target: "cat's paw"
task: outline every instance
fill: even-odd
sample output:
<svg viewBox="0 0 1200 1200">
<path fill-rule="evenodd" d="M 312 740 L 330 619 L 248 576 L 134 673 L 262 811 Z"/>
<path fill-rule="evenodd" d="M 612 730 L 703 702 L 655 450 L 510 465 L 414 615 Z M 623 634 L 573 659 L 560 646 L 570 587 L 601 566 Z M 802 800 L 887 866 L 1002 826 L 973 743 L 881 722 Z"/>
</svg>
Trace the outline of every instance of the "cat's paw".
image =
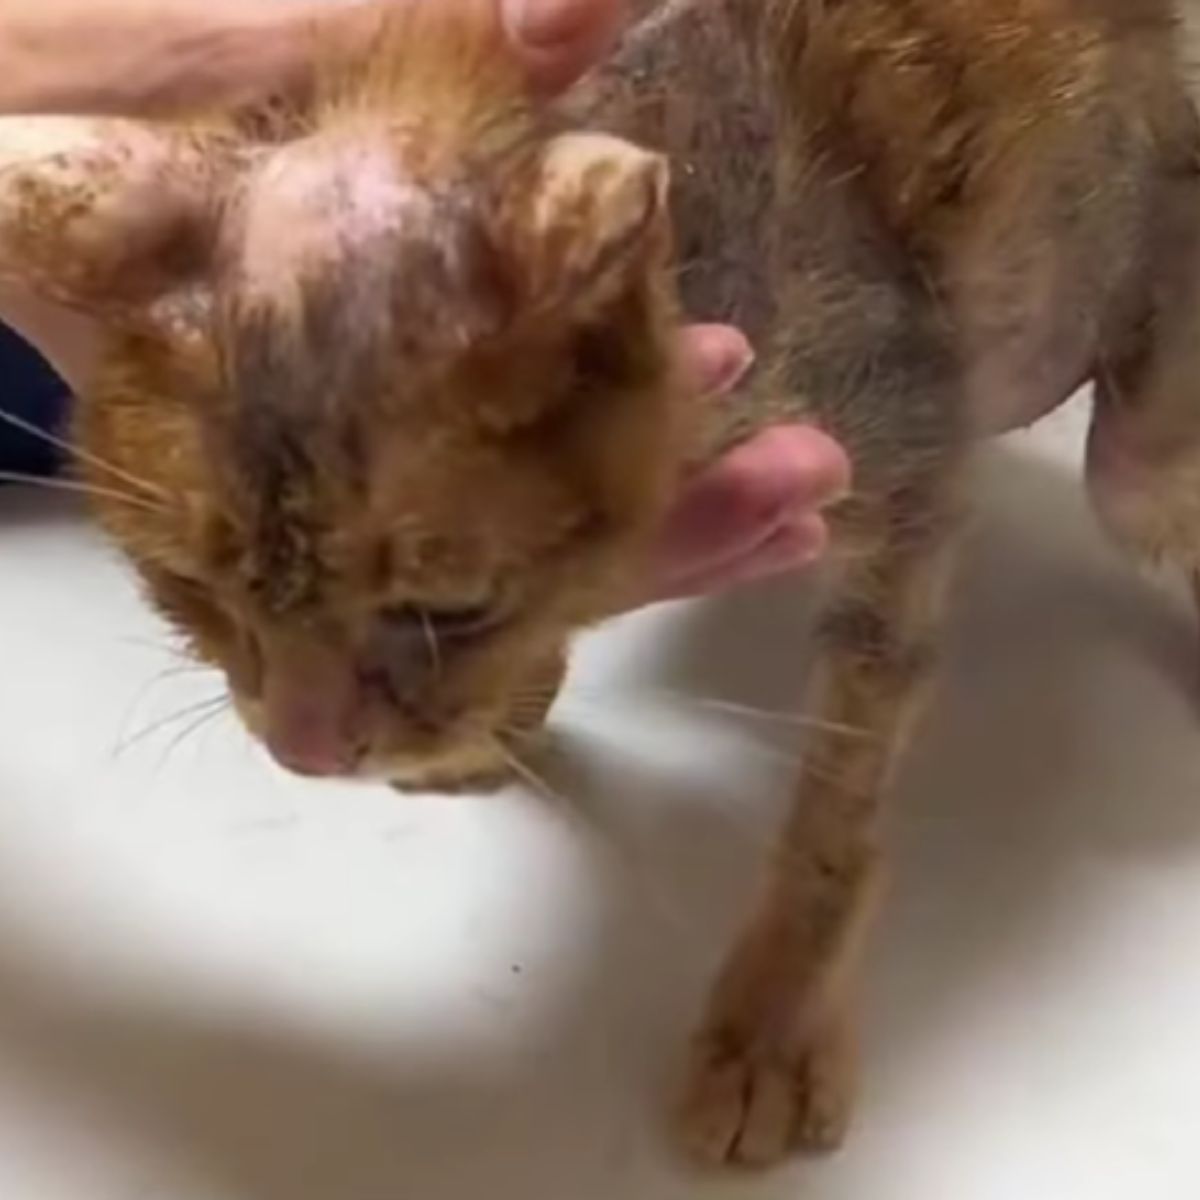
<svg viewBox="0 0 1200 1200">
<path fill-rule="evenodd" d="M 770 1166 L 793 1152 L 828 1153 L 841 1146 L 849 1125 L 853 1099 L 853 1073 L 846 1031 L 832 1026 L 798 1047 L 783 1051 L 748 1043 L 723 1029 L 704 1030 L 696 1040 L 679 1115 L 680 1137 L 689 1156 L 706 1165 Z"/>
<path fill-rule="evenodd" d="M 421 775 L 392 781 L 391 787 L 402 794 L 439 793 L 449 796 L 484 794 L 500 791 L 519 777 L 507 764 L 498 764 L 488 769 L 464 773 L 431 771 Z"/>
<path fill-rule="evenodd" d="M 516 779 L 516 773 L 511 761 L 499 748 L 484 743 L 460 752 L 453 757 L 418 768 L 409 767 L 391 780 L 393 789 L 403 793 L 422 793 L 435 792 L 449 795 L 487 793 L 497 791 Z"/>
</svg>

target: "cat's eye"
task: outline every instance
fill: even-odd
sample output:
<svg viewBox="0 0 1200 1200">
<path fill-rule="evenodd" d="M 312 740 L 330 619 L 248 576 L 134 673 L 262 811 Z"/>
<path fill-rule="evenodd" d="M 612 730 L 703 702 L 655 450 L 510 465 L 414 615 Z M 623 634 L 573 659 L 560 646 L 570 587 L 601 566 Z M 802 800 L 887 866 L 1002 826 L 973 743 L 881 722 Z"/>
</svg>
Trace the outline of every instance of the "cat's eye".
<svg viewBox="0 0 1200 1200">
<path fill-rule="evenodd" d="M 489 632 L 501 623 L 501 616 L 493 605 L 429 606 L 406 604 L 387 608 L 382 615 L 385 624 L 394 631 L 419 631 L 424 634 L 432 634 L 441 642 L 459 642 L 468 641 Z"/>
</svg>

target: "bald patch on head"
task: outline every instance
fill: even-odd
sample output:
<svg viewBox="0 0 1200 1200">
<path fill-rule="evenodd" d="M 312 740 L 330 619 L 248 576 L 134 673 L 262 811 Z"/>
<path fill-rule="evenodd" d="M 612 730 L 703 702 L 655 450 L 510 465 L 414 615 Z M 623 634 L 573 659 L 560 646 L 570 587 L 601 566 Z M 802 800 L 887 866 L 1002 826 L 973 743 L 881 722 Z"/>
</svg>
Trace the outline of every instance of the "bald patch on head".
<svg viewBox="0 0 1200 1200">
<path fill-rule="evenodd" d="M 434 225 L 435 205 L 432 196 L 401 176 L 392 148 L 382 138 L 313 136 L 273 152 L 246 182 L 235 246 L 241 289 L 246 300 L 283 304 L 296 299 L 296 283 L 300 275 L 337 262 L 349 244 L 407 227 L 416 238 L 428 233 Z"/>
</svg>

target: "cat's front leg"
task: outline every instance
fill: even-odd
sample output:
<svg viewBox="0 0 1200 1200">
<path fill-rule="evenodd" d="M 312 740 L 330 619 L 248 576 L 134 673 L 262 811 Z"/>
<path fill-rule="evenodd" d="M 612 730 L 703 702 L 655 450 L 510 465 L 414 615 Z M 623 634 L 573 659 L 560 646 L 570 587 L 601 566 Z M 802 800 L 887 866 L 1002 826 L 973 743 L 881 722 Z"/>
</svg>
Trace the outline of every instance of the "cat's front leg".
<svg viewBox="0 0 1200 1200">
<path fill-rule="evenodd" d="M 937 510 L 942 501 L 933 487 L 924 498 L 915 490 L 877 519 L 878 548 L 849 571 L 837 589 L 820 629 L 823 688 L 797 798 L 772 862 L 755 913 L 720 974 L 695 1043 L 682 1109 L 682 1133 L 689 1150 L 705 1162 L 767 1165 L 794 1149 L 825 1151 L 838 1147 L 848 1127 L 854 1088 L 853 1040 L 850 1024 L 860 952 L 881 878 L 874 836 L 881 792 L 931 663 L 941 577 L 951 521 Z"/>
</svg>

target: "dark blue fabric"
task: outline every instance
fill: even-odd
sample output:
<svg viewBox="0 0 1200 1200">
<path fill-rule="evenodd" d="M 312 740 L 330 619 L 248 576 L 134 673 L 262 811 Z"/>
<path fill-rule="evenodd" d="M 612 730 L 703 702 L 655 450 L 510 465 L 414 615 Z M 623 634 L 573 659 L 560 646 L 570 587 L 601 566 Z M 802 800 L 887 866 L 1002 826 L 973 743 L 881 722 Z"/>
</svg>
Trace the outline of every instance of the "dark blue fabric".
<svg viewBox="0 0 1200 1200">
<path fill-rule="evenodd" d="M 66 385 L 39 354 L 15 332 L 0 323 L 0 409 L 52 432 L 62 432 L 68 413 L 70 394 Z M 53 474 L 62 464 L 63 455 L 48 443 L 14 427 L 0 418 L 0 470 L 39 475 Z"/>
</svg>

